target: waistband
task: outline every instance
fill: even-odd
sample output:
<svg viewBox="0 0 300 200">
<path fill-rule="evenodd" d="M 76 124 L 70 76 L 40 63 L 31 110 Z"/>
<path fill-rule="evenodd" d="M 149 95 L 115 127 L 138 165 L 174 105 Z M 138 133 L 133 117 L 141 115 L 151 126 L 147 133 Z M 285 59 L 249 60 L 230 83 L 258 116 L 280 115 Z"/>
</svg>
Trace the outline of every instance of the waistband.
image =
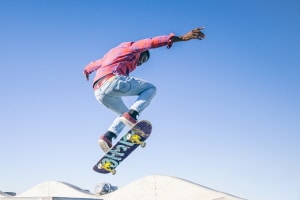
<svg viewBox="0 0 300 200">
<path fill-rule="evenodd" d="M 102 77 L 94 83 L 93 89 L 96 90 L 100 88 L 103 84 L 107 82 L 111 82 L 116 77 L 115 74 L 109 73 L 111 74 L 105 75 L 107 76 Z"/>
</svg>

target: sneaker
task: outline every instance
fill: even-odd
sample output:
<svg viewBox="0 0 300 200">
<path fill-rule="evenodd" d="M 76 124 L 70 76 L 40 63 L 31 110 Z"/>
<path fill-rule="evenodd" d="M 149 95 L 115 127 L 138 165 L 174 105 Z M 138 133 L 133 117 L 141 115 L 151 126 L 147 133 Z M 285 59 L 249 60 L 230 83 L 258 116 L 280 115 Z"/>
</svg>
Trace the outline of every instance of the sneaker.
<svg viewBox="0 0 300 200">
<path fill-rule="evenodd" d="M 105 153 L 112 147 L 112 143 L 111 139 L 109 139 L 105 134 L 101 136 L 100 137 L 98 141 L 98 143 L 101 148 Z"/>
<path fill-rule="evenodd" d="M 137 119 L 133 118 L 128 112 L 125 112 L 125 114 L 124 112 L 120 118 L 123 123 L 131 128 L 132 127 L 138 122 Z"/>
</svg>

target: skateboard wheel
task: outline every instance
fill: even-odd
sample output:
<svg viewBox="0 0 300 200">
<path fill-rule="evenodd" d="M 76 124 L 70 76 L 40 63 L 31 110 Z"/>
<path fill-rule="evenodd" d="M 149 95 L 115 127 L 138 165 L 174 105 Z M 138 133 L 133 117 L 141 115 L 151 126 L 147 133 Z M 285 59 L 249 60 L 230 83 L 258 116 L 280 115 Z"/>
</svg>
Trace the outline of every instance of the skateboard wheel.
<svg viewBox="0 0 300 200">
<path fill-rule="evenodd" d="M 100 164 L 102 163 L 98 164 L 97 168 L 98 166 L 98 169 L 102 169 L 102 164 Z"/>
<path fill-rule="evenodd" d="M 116 174 L 116 170 L 114 169 L 111 171 L 112 175 L 115 175 Z"/>
<path fill-rule="evenodd" d="M 142 142 L 141 144 L 141 148 L 142 146 L 143 148 L 146 146 L 146 142 Z"/>
<path fill-rule="evenodd" d="M 130 140 L 132 136 L 132 134 L 128 134 L 126 138 L 128 140 Z"/>
</svg>

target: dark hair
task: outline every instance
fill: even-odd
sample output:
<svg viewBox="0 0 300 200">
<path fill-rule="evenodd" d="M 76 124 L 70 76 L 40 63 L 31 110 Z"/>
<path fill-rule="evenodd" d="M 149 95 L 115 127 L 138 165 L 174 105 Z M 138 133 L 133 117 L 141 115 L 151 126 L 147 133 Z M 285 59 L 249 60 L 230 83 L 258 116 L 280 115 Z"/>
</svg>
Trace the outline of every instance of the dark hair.
<svg viewBox="0 0 300 200">
<path fill-rule="evenodd" d="M 143 55 L 147 55 L 148 59 L 150 58 L 150 54 L 149 50 L 147 50 L 143 52 L 142 51 L 141 56 Z"/>
</svg>

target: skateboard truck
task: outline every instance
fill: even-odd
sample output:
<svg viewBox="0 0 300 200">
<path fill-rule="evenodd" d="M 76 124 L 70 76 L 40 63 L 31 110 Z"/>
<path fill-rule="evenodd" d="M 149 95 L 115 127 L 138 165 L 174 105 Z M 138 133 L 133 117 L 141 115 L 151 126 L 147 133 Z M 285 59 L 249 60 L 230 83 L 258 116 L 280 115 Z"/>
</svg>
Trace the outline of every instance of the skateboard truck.
<svg viewBox="0 0 300 200">
<path fill-rule="evenodd" d="M 116 174 L 116 170 L 111 168 L 112 163 L 110 162 L 106 162 L 103 164 L 98 164 L 98 168 L 101 169 L 103 169 L 107 171 L 112 173 L 112 175 L 115 175 Z"/>
<path fill-rule="evenodd" d="M 132 143 L 137 144 L 142 146 L 140 147 L 145 147 L 146 145 L 146 143 L 142 141 L 141 140 L 141 136 L 135 133 L 131 134 L 128 134 L 127 136 L 127 140 L 131 142 Z"/>
</svg>

